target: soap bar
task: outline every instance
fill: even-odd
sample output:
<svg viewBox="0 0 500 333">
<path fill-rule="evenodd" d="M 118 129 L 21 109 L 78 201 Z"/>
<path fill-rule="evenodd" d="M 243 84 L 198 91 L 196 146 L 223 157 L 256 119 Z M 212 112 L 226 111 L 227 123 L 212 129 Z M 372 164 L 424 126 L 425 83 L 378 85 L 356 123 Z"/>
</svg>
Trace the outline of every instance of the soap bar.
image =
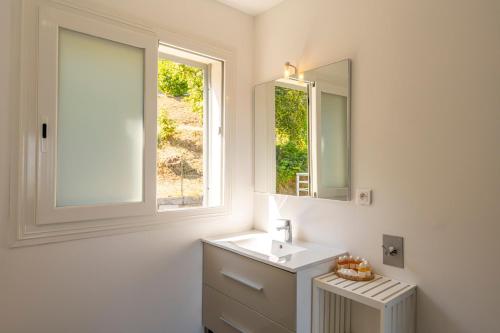
<svg viewBox="0 0 500 333">
<path fill-rule="evenodd" d="M 358 272 L 356 270 L 352 269 L 347 269 L 343 268 L 338 271 L 339 273 L 347 276 L 351 276 L 356 277 L 358 276 Z"/>
</svg>

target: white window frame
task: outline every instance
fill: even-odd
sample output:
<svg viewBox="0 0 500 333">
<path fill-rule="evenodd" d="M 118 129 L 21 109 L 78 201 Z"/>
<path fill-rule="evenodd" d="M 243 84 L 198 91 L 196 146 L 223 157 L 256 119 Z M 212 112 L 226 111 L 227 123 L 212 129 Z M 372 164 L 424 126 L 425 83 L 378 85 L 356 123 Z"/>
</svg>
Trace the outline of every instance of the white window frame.
<svg viewBox="0 0 500 333">
<path fill-rule="evenodd" d="M 10 214 L 11 224 L 10 243 L 12 247 L 25 246 L 107 235 L 149 229 L 175 222 L 186 221 L 209 221 L 231 213 L 231 158 L 235 148 L 230 148 L 231 134 L 230 129 L 233 125 L 233 118 L 230 111 L 235 103 L 231 98 L 235 87 L 234 68 L 235 59 L 231 52 L 197 39 L 175 34 L 160 26 L 152 24 L 139 23 L 132 18 L 123 16 L 117 17 L 106 12 L 107 8 L 95 6 L 91 9 L 67 1 L 51 0 L 24 0 L 19 6 L 21 28 L 18 32 L 20 38 L 19 79 L 14 81 L 15 86 L 14 93 L 18 97 L 12 99 L 12 109 L 20 112 L 13 112 L 12 127 L 13 142 L 11 163 L 11 197 Z M 39 83 L 37 77 L 38 67 L 38 38 L 39 34 L 38 15 L 42 7 L 49 7 L 84 16 L 93 20 L 114 25 L 123 29 L 129 29 L 140 34 L 148 34 L 167 44 L 222 60 L 223 64 L 222 147 L 223 160 L 222 167 L 222 202 L 220 206 L 157 212 L 156 207 L 156 193 L 154 193 L 153 207 L 150 215 L 114 217 L 50 224 L 36 223 L 38 177 L 37 158 L 39 131 L 39 121 L 37 115 L 37 98 Z M 154 153 L 156 156 L 156 107 L 154 107 L 154 130 L 155 138 Z M 156 163 L 152 163 L 153 179 L 152 184 L 156 184 Z M 154 92 L 156 101 L 156 86 Z"/>
<path fill-rule="evenodd" d="M 176 63 L 198 68 L 203 71 L 203 202 L 201 207 L 182 207 L 174 209 L 160 210 L 158 208 L 159 213 L 180 209 L 184 210 L 189 209 L 207 208 L 209 205 L 211 194 L 212 182 L 210 178 L 211 164 L 211 156 L 210 143 L 214 128 L 211 123 L 212 113 L 216 112 L 212 107 L 212 103 L 210 94 L 211 86 L 211 64 L 207 64 L 201 62 L 170 54 L 163 54 L 160 58 L 172 61 Z M 171 49 L 180 49 L 175 46 L 166 44 L 160 41 L 160 43 Z M 195 55 L 195 53 L 185 50 L 181 50 L 190 53 Z M 218 184 L 214 186 L 222 186 L 222 184 Z M 220 61 L 217 58 L 213 60 Z"/>
<path fill-rule="evenodd" d="M 41 128 L 43 124 L 48 124 L 48 134 L 46 139 L 42 139 L 39 132 L 38 139 L 38 183 L 36 217 L 36 224 L 46 224 L 143 215 L 150 215 L 155 206 L 156 196 L 155 187 L 156 125 L 156 81 L 157 65 L 156 58 L 157 40 L 153 34 L 135 32 L 129 28 L 87 17 L 83 15 L 52 7 L 42 6 L 39 12 L 39 63 L 44 65 L 39 66 L 38 87 L 38 127 Z M 144 50 L 144 92 L 143 115 L 144 136 L 143 161 L 143 202 L 56 207 L 56 175 L 58 92 L 58 48 L 59 32 L 61 28 L 136 47 Z"/>
<path fill-rule="evenodd" d="M 347 157 L 347 183 L 345 187 L 324 186 L 321 181 L 324 171 L 321 167 L 321 163 L 320 159 L 322 131 L 321 127 L 322 123 L 322 93 L 343 96 L 347 98 L 347 103 L 349 103 L 349 88 L 334 85 L 328 82 L 318 80 L 309 88 L 310 98 L 310 106 L 311 110 L 309 119 L 310 123 L 310 154 L 311 152 L 310 164 L 312 169 L 311 185 L 312 190 L 311 193 L 313 197 L 320 198 L 335 198 L 341 196 L 347 197 L 350 201 L 350 166 L 349 153 Z M 349 150 L 350 144 L 350 115 L 348 111 L 347 118 L 346 143 Z M 350 72 L 350 64 L 348 69 Z M 349 105 L 346 107 L 349 109 Z"/>
</svg>

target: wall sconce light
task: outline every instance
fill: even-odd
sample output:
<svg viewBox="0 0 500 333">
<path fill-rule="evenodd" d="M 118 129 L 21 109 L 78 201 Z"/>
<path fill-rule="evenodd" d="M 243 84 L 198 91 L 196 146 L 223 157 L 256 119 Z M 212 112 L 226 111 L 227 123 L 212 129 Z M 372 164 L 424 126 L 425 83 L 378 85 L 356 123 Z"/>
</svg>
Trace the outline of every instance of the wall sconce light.
<svg viewBox="0 0 500 333">
<path fill-rule="evenodd" d="M 287 78 L 288 78 L 293 75 L 296 75 L 297 71 L 297 67 L 293 65 L 289 62 L 286 62 L 284 66 L 284 77 Z"/>
</svg>

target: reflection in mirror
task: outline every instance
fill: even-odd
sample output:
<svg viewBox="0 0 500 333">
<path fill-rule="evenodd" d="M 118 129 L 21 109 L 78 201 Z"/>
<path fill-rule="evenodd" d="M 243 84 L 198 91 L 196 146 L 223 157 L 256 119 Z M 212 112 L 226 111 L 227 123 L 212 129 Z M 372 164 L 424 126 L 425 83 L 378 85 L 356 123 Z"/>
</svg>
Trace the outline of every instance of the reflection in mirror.
<svg viewBox="0 0 500 333">
<path fill-rule="evenodd" d="M 255 141 L 255 191 L 260 192 L 299 196 L 310 196 L 345 201 L 350 199 L 350 60 L 346 60 L 304 72 L 302 80 L 290 78 L 268 82 L 255 87 L 254 121 L 255 131 L 254 135 Z"/>
<path fill-rule="evenodd" d="M 350 65 L 348 60 L 335 63 L 304 72 L 304 79 L 311 82 L 311 102 L 312 134 L 312 155 L 311 162 L 313 170 L 312 175 L 312 183 L 313 193 L 315 197 L 339 200 L 349 200 L 350 196 L 349 147 L 349 125 L 350 121 L 349 111 Z"/>
<path fill-rule="evenodd" d="M 283 80 L 281 81 L 276 81 L 275 92 L 275 135 L 276 157 L 276 193 L 281 194 L 303 196 L 309 196 L 308 149 L 308 96 L 307 85 L 299 83 L 295 81 L 287 82 Z"/>
</svg>

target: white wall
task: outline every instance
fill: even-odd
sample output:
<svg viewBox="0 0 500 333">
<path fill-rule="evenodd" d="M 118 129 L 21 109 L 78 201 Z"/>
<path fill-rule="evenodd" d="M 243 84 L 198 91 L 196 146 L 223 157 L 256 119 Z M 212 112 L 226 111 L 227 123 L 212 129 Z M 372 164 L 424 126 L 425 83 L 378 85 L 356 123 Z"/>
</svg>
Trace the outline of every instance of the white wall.
<svg viewBox="0 0 500 333">
<path fill-rule="evenodd" d="M 255 53 L 256 84 L 278 77 L 286 60 L 306 70 L 345 58 L 353 60 L 352 131 L 352 174 L 354 187 L 371 187 L 374 191 L 374 206 L 366 207 L 315 199 L 279 199 L 277 205 L 282 215 L 293 218 L 299 238 L 339 246 L 370 259 L 378 272 L 417 283 L 419 287 L 418 328 L 419 333 L 445 333 L 498 332 L 500 316 L 500 240 L 500 139 L 500 1 L 441 0 L 397 1 L 288 0 L 256 18 Z M 402 270 L 382 265 L 381 245 L 382 233 L 401 235 L 406 239 L 406 268 Z M 269 205 L 267 195 L 256 195 L 255 210 L 260 226 L 265 225 Z M 480 266 L 477 276 L 465 270 Z"/>
<path fill-rule="evenodd" d="M 250 228 L 252 212 L 252 158 L 251 129 L 252 44 L 253 24 L 252 18 L 215 2 L 203 0 L 177 1 L 145 0 L 107 0 L 88 2 L 109 8 L 114 14 L 121 14 L 163 26 L 174 32 L 194 37 L 202 41 L 234 52 L 236 57 L 237 81 L 234 99 L 236 104 L 235 152 L 232 180 L 233 193 L 233 215 L 225 218 L 176 223 L 150 231 L 25 248 L 9 249 L 7 241 L 9 190 L 10 119 L 16 110 L 10 108 L 11 97 L 16 94 L 10 78 L 11 71 L 16 71 L 19 21 L 12 11 L 18 7 L 20 0 L 1 0 L 0 6 L 0 120 L 0 332 L 11 333 L 45 332 L 56 333 L 102 332 L 107 333 L 201 332 L 201 247 L 197 239 L 207 235 Z"/>
</svg>

